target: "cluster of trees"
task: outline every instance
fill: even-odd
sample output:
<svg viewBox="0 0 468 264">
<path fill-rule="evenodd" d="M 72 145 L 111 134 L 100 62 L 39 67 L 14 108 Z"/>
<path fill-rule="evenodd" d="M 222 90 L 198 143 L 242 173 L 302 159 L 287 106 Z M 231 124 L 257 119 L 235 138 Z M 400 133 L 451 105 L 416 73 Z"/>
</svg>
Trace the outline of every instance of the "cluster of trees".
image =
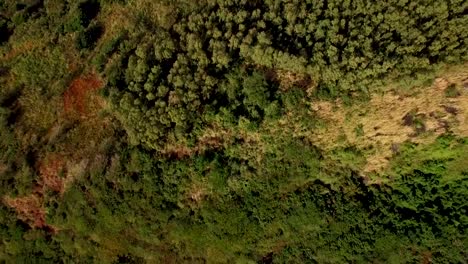
<svg viewBox="0 0 468 264">
<path fill-rule="evenodd" d="M 394 78 L 432 69 L 438 63 L 459 61 L 467 58 L 468 29 L 462 25 L 468 24 L 468 18 L 465 14 L 468 7 L 465 1 L 390 1 L 375 3 L 363 1 L 230 1 L 219 0 L 206 2 L 191 12 L 180 12 L 177 20 L 169 29 L 156 25 L 149 25 L 132 39 L 121 45 L 121 67 L 125 67 L 125 72 L 109 77 L 115 78 L 114 103 L 137 142 L 142 142 L 153 148 L 167 140 L 169 130 L 184 135 L 200 122 L 207 109 L 217 112 L 220 107 L 231 108 L 228 100 L 222 100 L 228 94 L 220 88 L 229 76 L 238 72 L 239 67 L 251 67 L 272 70 L 284 70 L 309 76 L 318 86 L 318 93 L 334 96 L 366 91 L 370 85 L 389 78 Z M 259 87 L 257 93 L 264 93 L 261 97 L 268 97 L 268 92 Z M 265 106 L 260 97 L 256 103 Z"/>
</svg>

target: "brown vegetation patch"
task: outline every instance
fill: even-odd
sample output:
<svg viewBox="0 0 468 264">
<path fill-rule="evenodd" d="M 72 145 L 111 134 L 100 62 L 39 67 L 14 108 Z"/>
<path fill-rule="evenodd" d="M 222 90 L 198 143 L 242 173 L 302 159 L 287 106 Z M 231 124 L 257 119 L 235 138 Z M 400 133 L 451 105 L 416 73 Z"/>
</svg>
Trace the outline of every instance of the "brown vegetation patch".
<svg viewBox="0 0 468 264">
<path fill-rule="evenodd" d="M 279 69 L 274 70 L 265 68 L 261 70 L 266 71 L 266 79 L 274 82 L 278 83 L 280 88 L 283 92 L 288 90 L 294 87 L 297 87 L 303 89 L 309 93 L 311 93 L 315 87 L 315 83 L 310 76 L 305 74 L 297 73 L 290 71 Z"/>
<path fill-rule="evenodd" d="M 41 178 L 41 183 L 42 187 L 53 191 L 62 194 L 64 193 L 64 178 L 60 177 L 60 173 L 64 173 L 65 166 L 64 161 L 58 157 L 51 157 L 39 166 L 39 171 Z"/>
<path fill-rule="evenodd" d="M 196 153 L 194 149 L 182 144 L 170 144 L 172 145 L 167 145 L 161 152 L 163 155 L 169 157 L 177 159 L 182 159 L 190 157 Z"/>
<path fill-rule="evenodd" d="M 103 8 L 98 16 L 100 19 L 100 21 L 103 21 L 105 30 L 103 35 L 101 39 L 103 40 L 112 38 L 116 36 L 120 32 L 125 29 L 129 29 L 132 27 L 133 17 L 131 13 L 129 12 L 129 8 L 119 3 L 113 3 L 108 5 L 104 5 Z"/>
<path fill-rule="evenodd" d="M 203 185 L 201 184 L 194 184 L 191 188 L 188 193 L 188 198 L 189 204 L 196 206 L 197 206 L 204 200 L 207 195 L 207 191 Z"/>
<path fill-rule="evenodd" d="M 77 178 L 82 177 L 88 167 L 89 163 L 89 159 L 82 159 L 81 161 L 75 160 L 71 157 L 65 157 L 58 154 L 54 154 L 48 156 L 39 166 L 38 170 L 41 177 L 39 182 L 37 186 L 40 194 L 43 194 L 45 190 L 50 190 L 63 195 L 65 191 L 69 188 L 72 182 Z"/>
<path fill-rule="evenodd" d="M 219 149 L 223 147 L 227 142 L 231 140 L 232 136 L 231 132 L 227 130 L 221 129 L 218 126 L 217 128 L 213 128 L 205 130 L 204 134 L 200 137 L 199 136 L 198 143 L 196 149 L 197 153 L 202 153 L 206 151 L 206 150 Z"/>
<path fill-rule="evenodd" d="M 43 203 L 42 198 L 35 194 L 31 194 L 31 195 L 23 197 L 17 198 L 4 197 L 4 203 L 8 206 L 14 209 L 18 215 L 18 218 L 28 224 L 34 228 L 42 228 L 46 226 L 46 212 Z"/>
<path fill-rule="evenodd" d="M 205 130 L 203 135 L 198 138 L 196 145 L 192 147 L 188 147 L 187 144 L 179 143 L 173 143 L 167 144 L 161 152 L 162 155 L 174 158 L 179 159 L 190 157 L 196 154 L 201 154 L 209 150 L 214 150 L 219 149 L 226 145 L 226 143 L 232 140 L 232 132 L 218 128 L 210 128 Z"/>
<path fill-rule="evenodd" d="M 8 171 L 8 166 L 0 162 L 0 175 L 1 175 L 7 171 Z"/>
<path fill-rule="evenodd" d="M 3 199 L 4 204 L 14 209 L 18 216 L 18 219 L 26 223 L 32 228 L 37 228 L 44 229 L 49 232 L 53 233 L 57 233 L 58 229 L 55 227 L 46 223 L 46 210 L 45 210 L 42 197 L 36 194 L 32 194 L 27 196 L 14 198 L 8 197 L 8 196 Z"/>
<path fill-rule="evenodd" d="M 85 117 L 89 114 L 92 114 L 92 107 L 98 105 L 102 103 L 96 96 L 92 97 L 92 92 L 93 92 L 103 87 L 103 82 L 96 73 L 91 73 L 91 74 L 79 77 L 72 81 L 68 89 L 64 94 L 63 99 L 65 113 L 71 114 L 73 113 L 77 113 L 81 115 L 81 117 Z"/>
<path fill-rule="evenodd" d="M 62 195 L 76 177 L 82 174 L 88 163 L 86 159 L 78 163 L 74 162 L 65 162 L 65 159 L 59 155 L 49 155 L 43 162 L 38 165 L 38 170 L 40 177 L 38 183 L 34 186 L 31 194 L 23 197 L 12 198 L 6 195 L 3 199 L 4 204 L 14 209 L 16 212 L 18 219 L 26 223 L 32 228 L 39 228 L 51 233 L 55 234 L 60 230 L 56 227 L 46 223 L 46 210 L 44 205 L 46 198 L 46 191 L 50 190 Z"/>
<path fill-rule="evenodd" d="M 8 61 L 12 59 L 13 59 L 19 55 L 23 54 L 22 53 L 30 51 L 40 46 L 39 42 L 27 41 L 25 42 L 15 46 L 7 53 L 4 56 L 0 57 L 0 61 Z"/>
<path fill-rule="evenodd" d="M 453 85 L 460 86 L 462 82 L 468 75 L 466 65 L 436 79 L 431 87 L 418 88 L 413 96 L 403 96 L 391 91 L 381 95 L 373 95 L 369 102 L 350 107 L 346 107 L 338 100 L 334 102 L 324 101 L 317 101 L 312 103 L 312 110 L 325 122 L 323 126 L 310 133 L 310 140 L 326 150 L 330 150 L 348 144 L 354 145 L 365 153 L 368 162 L 363 169 L 364 173 L 381 171 L 385 168 L 392 156 L 398 149 L 398 145 L 407 141 L 424 144 L 433 142 L 438 135 L 450 132 L 462 137 L 468 136 L 468 91 L 464 90 L 456 97 L 448 97 L 444 94 L 448 86 Z"/>
<path fill-rule="evenodd" d="M 432 252 L 428 251 L 426 251 L 421 254 L 422 260 L 421 264 L 431 264 L 433 259 L 432 256 Z"/>
</svg>

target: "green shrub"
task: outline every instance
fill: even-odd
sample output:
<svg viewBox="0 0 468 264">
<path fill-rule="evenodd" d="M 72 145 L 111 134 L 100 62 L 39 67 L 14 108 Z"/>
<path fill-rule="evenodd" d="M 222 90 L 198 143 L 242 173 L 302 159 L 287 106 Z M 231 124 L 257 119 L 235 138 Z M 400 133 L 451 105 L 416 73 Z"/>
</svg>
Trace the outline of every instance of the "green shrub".
<svg viewBox="0 0 468 264">
<path fill-rule="evenodd" d="M 457 89 L 457 85 L 455 84 L 450 84 L 444 91 L 446 97 L 452 98 L 457 97 L 461 95 L 460 91 Z"/>
<path fill-rule="evenodd" d="M 86 49 L 90 49 L 94 47 L 97 41 L 100 37 L 101 35 L 103 30 L 101 26 L 97 25 L 93 25 L 88 28 L 82 31 L 79 31 L 77 37 L 76 41 L 76 45 L 77 49 L 81 50 Z"/>
</svg>

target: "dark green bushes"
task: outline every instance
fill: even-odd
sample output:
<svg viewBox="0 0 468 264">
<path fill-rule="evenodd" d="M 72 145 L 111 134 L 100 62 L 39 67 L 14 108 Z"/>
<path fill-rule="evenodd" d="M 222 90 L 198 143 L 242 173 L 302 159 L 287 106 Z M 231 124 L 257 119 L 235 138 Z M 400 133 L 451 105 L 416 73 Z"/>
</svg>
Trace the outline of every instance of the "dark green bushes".
<svg viewBox="0 0 468 264">
<path fill-rule="evenodd" d="M 64 25 L 64 32 L 77 32 L 85 30 L 94 18 L 96 17 L 100 10 L 100 6 L 98 1 L 92 0 L 85 1 L 81 1 L 74 5 L 70 8 L 70 12 L 68 15 L 69 19 Z"/>
<path fill-rule="evenodd" d="M 84 49 L 89 49 L 93 48 L 96 42 L 101 36 L 103 32 L 103 28 L 98 25 L 94 25 L 84 30 L 79 32 L 76 41 L 76 45 L 77 49 L 81 50 Z"/>
<path fill-rule="evenodd" d="M 435 262 L 461 262 L 467 252 L 463 245 L 467 240 L 465 232 L 468 220 L 463 212 L 467 209 L 467 181 L 463 179 L 446 182 L 446 169 L 435 173 L 413 170 L 388 184 L 368 186 L 351 170 L 343 168 L 338 172 L 340 180 L 330 186 L 317 177 L 327 169 L 318 150 L 300 141 L 282 138 L 275 143 L 275 151 L 267 154 L 258 161 L 242 158 L 242 152 L 234 150 L 240 146 L 231 146 L 231 150 L 179 161 L 155 161 L 150 154 L 136 149 L 123 153 L 121 175 L 109 175 L 96 180 L 94 186 L 88 186 L 83 182 L 79 184 L 94 196 L 86 199 L 76 193 L 71 204 L 75 207 L 84 198 L 87 202 L 83 206 L 91 206 L 97 213 L 89 216 L 88 224 L 118 235 L 124 228 L 131 229 L 160 230 L 159 243 L 169 243 L 178 259 L 202 258 L 208 261 L 213 260 L 205 251 L 219 252 L 227 262 L 245 257 L 259 261 L 268 256 L 275 262 L 301 262 L 336 263 L 349 262 L 366 263 L 374 261 L 421 262 L 429 251 Z M 447 164 L 443 159 L 432 160 L 440 165 Z M 200 191 L 202 199 L 192 195 Z M 84 216 L 76 215 L 69 219 L 79 219 Z M 63 211 L 70 214 L 71 207 Z M 459 148 L 464 146 L 452 141 Z M 196 185 L 200 180 L 205 184 Z M 410 153 L 402 152 L 402 157 Z"/>
<path fill-rule="evenodd" d="M 439 138 L 435 144 L 425 147 L 411 145 L 402 146 L 391 172 L 401 175 L 384 184 L 368 186 L 349 166 L 330 163 L 319 149 L 300 139 L 286 134 L 264 135 L 256 148 L 251 146 L 252 142 L 236 142 L 222 149 L 180 160 L 156 158 L 155 154 L 142 149 L 118 144 L 109 151 L 114 154 L 99 172 L 89 173 L 76 180 L 63 196 L 49 197 L 47 202 L 48 224 L 64 228 L 50 240 L 46 233 L 10 221 L 1 221 L 0 230 L 7 259 L 17 259 L 22 256 L 39 257 L 51 260 L 72 258 L 76 260 L 91 261 L 104 258 L 106 262 L 118 261 L 122 255 L 142 261 L 150 256 L 159 260 L 168 257 L 178 261 L 195 260 L 232 262 L 241 259 L 259 261 L 270 258 L 273 262 L 366 263 L 375 261 L 386 262 L 422 262 L 429 254 L 434 261 L 451 263 L 463 261 L 466 255 L 468 219 L 464 213 L 468 208 L 466 166 L 456 167 L 464 161 L 465 140 L 449 136 Z M 34 237 L 34 246 L 22 243 L 24 237 Z M 11 212 L 3 208 L 0 216 L 12 219 Z M 434 152 L 450 150 L 451 155 Z M 253 151 L 262 146 L 262 151 Z"/>
<path fill-rule="evenodd" d="M 2 44 L 4 42 L 8 41 L 10 34 L 11 34 L 9 29 L 8 26 L 8 22 L 5 18 L 1 17 L 0 18 L 0 44 Z"/>
</svg>

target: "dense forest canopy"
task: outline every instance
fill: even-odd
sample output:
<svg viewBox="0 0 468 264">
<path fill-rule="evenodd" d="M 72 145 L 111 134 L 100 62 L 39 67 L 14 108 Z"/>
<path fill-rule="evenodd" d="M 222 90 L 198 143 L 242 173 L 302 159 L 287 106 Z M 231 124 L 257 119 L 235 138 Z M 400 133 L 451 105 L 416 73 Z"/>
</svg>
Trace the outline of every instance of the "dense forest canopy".
<svg viewBox="0 0 468 264">
<path fill-rule="evenodd" d="M 226 91 L 220 88 L 231 82 L 228 77 L 240 67 L 251 72 L 257 70 L 282 70 L 304 75 L 317 86 L 316 93 L 333 97 L 341 94 L 366 93 L 385 78 L 395 78 L 433 69 L 434 64 L 462 61 L 467 59 L 468 19 L 466 14 L 467 3 L 450 1 L 387 1 L 383 3 L 368 1 L 211 1 L 196 10 L 183 14 L 167 29 L 157 25 L 150 25 L 125 41 L 119 50 L 121 63 L 117 68 L 123 73 L 111 75 L 110 82 L 115 84 L 116 89 L 112 91 L 117 108 L 134 139 L 157 149 L 170 136 L 178 140 L 189 135 L 194 126 L 203 124 L 203 115 L 219 112 L 240 100 L 255 101 L 258 117 L 268 105 L 265 98 L 274 100 L 274 89 L 254 92 L 258 98 L 250 98 L 239 91 Z M 252 114 L 237 112 L 238 115 L 248 116 Z M 233 95 L 247 98 L 232 98 Z"/>
<path fill-rule="evenodd" d="M 0 10 L 0 262 L 11 263 L 45 262 L 102 263 L 464 263 L 468 257 L 468 44 L 468 0 L 413 1 L 323 0 L 202 0 L 2 0 Z"/>
</svg>

